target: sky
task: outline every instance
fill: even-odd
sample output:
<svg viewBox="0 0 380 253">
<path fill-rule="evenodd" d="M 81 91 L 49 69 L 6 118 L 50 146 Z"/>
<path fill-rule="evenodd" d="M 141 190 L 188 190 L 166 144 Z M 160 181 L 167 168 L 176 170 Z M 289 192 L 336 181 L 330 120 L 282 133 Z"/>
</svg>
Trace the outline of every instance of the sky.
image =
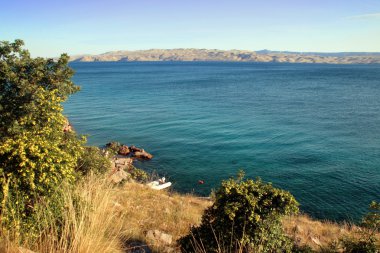
<svg viewBox="0 0 380 253">
<path fill-rule="evenodd" d="M 284 51 L 319 52 L 380 52 L 380 0 L 227 0 L 79 0 L 0 0 L 0 41 L 11 41 L 15 39 L 22 39 L 33 56 L 54 57 L 64 53 L 72 55 L 83 54 L 97 54 L 117 50 L 135 50 L 157 48 L 167 49 L 174 48 L 191 48 L 260 50 L 264 49 Z"/>
</svg>

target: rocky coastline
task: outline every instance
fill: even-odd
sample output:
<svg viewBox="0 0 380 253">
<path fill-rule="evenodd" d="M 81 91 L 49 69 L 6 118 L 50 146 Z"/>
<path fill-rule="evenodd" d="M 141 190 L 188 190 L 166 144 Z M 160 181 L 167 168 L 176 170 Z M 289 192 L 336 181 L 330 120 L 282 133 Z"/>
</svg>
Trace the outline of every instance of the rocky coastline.
<svg viewBox="0 0 380 253">
<path fill-rule="evenodd" d="M 143 149 L 135 146 L 134 145 L 130 146 L 116 142 L 111 142 L 106 144 L 102 150 L 104 155 L 110 160 L 111 164 L 110 180 L 114 183 L 119 183 L 124 180 L 135 179 L 142 181 L 148 177 L 145 172 L 135 167 L 133 164 L 135 160 L 151 160 L 154 156 Z"/>
</svg>

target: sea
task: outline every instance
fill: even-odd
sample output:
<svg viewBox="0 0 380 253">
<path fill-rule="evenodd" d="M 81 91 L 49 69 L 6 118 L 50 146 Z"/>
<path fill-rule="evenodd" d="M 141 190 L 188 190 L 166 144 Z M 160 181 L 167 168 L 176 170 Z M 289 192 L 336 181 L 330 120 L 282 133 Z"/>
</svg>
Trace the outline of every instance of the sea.
<svg viewBox="0 0 380 253">
<path fill-rule="evenodd" d="M 72 81 L 81 86 L 81 91 L 71 96 L 64 106 L 64 111 L 79 134 L 87 135 L 89 145 L 102 146 L 108 142 L 115 141 L 144 148 L 155 156 L 151 161 L 137 162 L 136 166 L 146 170 L 173 183 L 173 190 L 208 196 L 213 189 L 217 189 L 221 181 L 237 175 L 239 170 L 244 170 L 247 178 L 260 178 L 292 193 L 300 203 L 300 210 L 316 218 L 343 221 L 358 222 L 372 200 L 380 201 L 380 65 L 352 65 L 216 62 L 94 62 L 86 63 L 74 62 L 69 65 L 76 71 Z M 205 184 L 199 184 L 199 180 L 203 180 Z"/>
</svg>

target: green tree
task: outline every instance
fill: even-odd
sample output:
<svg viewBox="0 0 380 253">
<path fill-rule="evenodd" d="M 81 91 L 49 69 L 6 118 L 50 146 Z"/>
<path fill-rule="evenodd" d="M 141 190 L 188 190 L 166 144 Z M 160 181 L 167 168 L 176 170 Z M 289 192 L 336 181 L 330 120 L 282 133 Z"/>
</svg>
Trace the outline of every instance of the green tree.
<svg viewBox="0 0 380 253">
<path fill-rule="evenodd" d="M 200 251 L 209 252 L 277 252 L 290 251 L 292 246 L 291 240 L 284 234 L 280 218 L 285 215 L 298 212 L 298 204 L 294 197 L 288 192 L 274 187 L 270 184 L 264 183 L 259 179 L 255 181 L 250 179 L 243 181 L 241 176 L 239 179 L 231 179 L 222 182 L 220 189 L 215 194 L 215 201 L 213 205 L 206 210 L 202 218 L 202 224 L 198 227 L 193 227 L 188 235 L 179 240 L 182 252 L 196 252 Z"/>
<path fill-rule="evenodd" d="M 31 57 L 28 51 L 23 49 L 23 41 L 17 40 L 12 43 L 8 42 L 0 42 L 0 181 L 2 185 L 0 196 L 2 200 L 2 212 L 5 207 L 7 198 L 16 192 L 23 200 L 23 204 L 33 207 L 32 198 L 48 196 L 62 180 L 74 181 L 74 170 L 83 148 L 83 141 L 78 139 L 73 132 L 64 132 L 63 128 L 66 120 L 62 113 L 63 109 L 62 104 L 69 96 L 80 89 L 70 80 L 74 72 L 68 65 L 69 56 L 63 54 L 58 60 Z"/>
</svg>

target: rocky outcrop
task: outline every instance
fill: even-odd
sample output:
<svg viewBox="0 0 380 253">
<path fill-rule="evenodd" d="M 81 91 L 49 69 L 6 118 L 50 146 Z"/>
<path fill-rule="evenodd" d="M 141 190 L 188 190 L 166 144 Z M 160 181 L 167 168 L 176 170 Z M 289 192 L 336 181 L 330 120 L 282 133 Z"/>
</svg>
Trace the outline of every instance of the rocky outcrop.
<svg viewBox="0 0 380 253">
<path fill-rule="evenodd" d="M 145 151 L 144 149 L 140 148 L 137 147 L 133 145 L 128 148 L 128 146 L 124 145 L 123 144 L 119 150 L 119 154 L 122 155 L 131 155 L 131 157 L 135 157 L 136 158 L 145 160 L 149 160 L 153 158 L 153 155 Z"/>
<path fill-rule="evenodd" d="M 133 152 L 141 152 L 143 149 L 137 147 L 133 145 L 130 147 L 130 150 Z"/>
<path fill-rule="evenodd" d="M 119 155 L 127 157 L 132 157 L 144 160 L 149 160 L 153 158 L 153 155 L 147 152 L 143 149 L 137 147 L 133 145 L 129 147 L 126 145 L 121 144 L 117 142 L 111 142 L 106 144 L 106 153 L 107 149 L 117 153 Z"/>
<path fill-rule="evenodd" d="M 129 155 L 130 151 L 131 152 L 128 146 L 124 145 L 120 146 L 120 147 L 118 151 L 118 154 L 121 155 L 125 156 Z"/>
<path fill-rule="evenodd" d="M 147 174 L 141 170 L 133 166 L 133 162 L 135 159 L 146 160 L 150 160 L 154 156 L 147 152 L 143 149 L 132 145 L 131 147 L 121 144 L 117 142 L 111 142 L 106 144 L 104 150 L 103 148 L 103 153 L 110 159 L 111 163 L 111 167 L 110 180 L 114 183 L 119 183 L 125 180 L 132 180 L 143 181 L 147 179 Z"/>
<path fill-rule="evenodd" d="M 114 170 L 110 177 L 110 179 L 113 183 L 117 184 L 124 180 L 128 179 L 129 176 L 127 172 L 125 172 L 123 168 L 118 168 Z"/>
<path fill-rule="evenodd" d="M 110 159 L 111 161 L 111 168 L 110 181 L 111 181 L 116 184 L 128 179 L 130 176 L 128 172 L 126 172 L 133 164 L 133 158 L 127 157 L 120 155 L 116 155 Z"/>
<path fill-rule="evenodd" d="M 153 158 L 153 155 L 152 155 L 144 150 L 142 149 L 141 151 L 137 151 L 133 153 L 133 156 L 139 159 L 149 160 Z"/>
</svg>

